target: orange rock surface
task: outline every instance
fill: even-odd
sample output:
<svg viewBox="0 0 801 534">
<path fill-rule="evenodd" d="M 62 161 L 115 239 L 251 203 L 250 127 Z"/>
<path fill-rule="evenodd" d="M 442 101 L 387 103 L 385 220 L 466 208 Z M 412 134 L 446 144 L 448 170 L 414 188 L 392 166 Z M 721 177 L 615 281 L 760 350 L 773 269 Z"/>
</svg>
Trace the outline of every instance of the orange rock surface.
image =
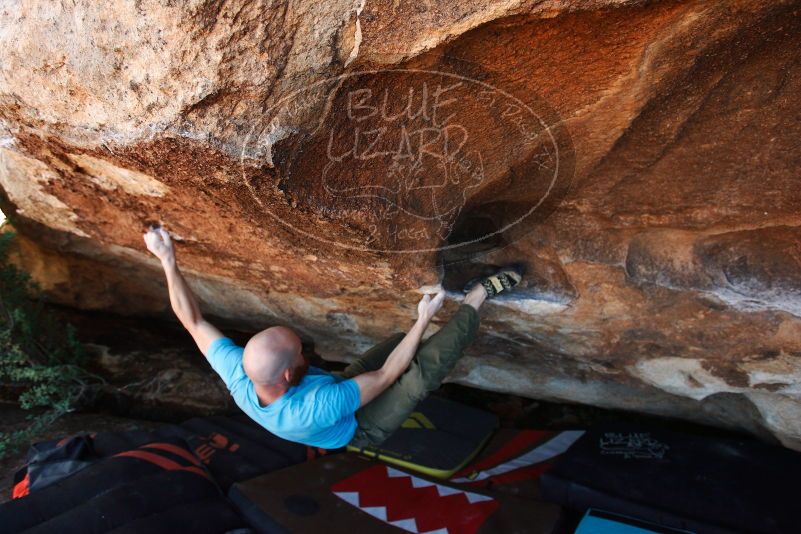
<svg viewBox="0 0 801 534">
<path fill-rule="evenodd" d="M 348 359 L 411 321 L 420 290 L 440 284 L 453 291 L 440 320 L 455 308 L 463 280 L 489 266 L 519 260 L 529 266 L 525 286 L 511 297 L 487 304 L 480 337 L 450 379 L 497 391 L 668 415 L 774 435 L 786 445 L 801 449 L 801 115 L 801 1 L 744 0 L 735 2 L 590 0 L 390 2 L 346 1 L 284 3 L 147 1 L 119 6 L 82 0 L 57 7 L 46 1 L 7 4 L 0 15 L 0 176 L 4 208 L 20 234 L 16 256 L 57 303 L 134 315 L 170 315 L 160 267 L 144 250 L 140 236 L 146 224 L 160 222 L 176 235 L 180 260 L 207 312 L 225 324 L 254 329 L 273 323 L 291 324 L 327 358 Z"/>
</svg>

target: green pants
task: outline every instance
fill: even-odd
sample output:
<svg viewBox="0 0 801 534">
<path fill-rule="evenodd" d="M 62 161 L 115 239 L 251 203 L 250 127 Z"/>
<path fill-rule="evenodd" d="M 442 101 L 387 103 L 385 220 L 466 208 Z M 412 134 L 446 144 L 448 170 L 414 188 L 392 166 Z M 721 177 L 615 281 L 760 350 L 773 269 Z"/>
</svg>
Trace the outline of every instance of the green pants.
<svg viewBox="0 0 801 534">
<path fill-rule="evenodd" d="M 444 326 L 420 345 L 409 367 L 387 390 L 356 412 L 358 427 L 350 444 L 360 448 L 381 443 L 400 427 L 421 400 L 438 387 L 453 368 L 465 349 L 475 338 L 479 324 L 478 312 L 470 305 L 461 305 L 451 320 Z M 381 368 L 389 355 L 404 337 L 404 333 L 397 333 L 369 350 L 360 358 L 349 365 L 341 374 L 348 378 Z"/>
</svg>

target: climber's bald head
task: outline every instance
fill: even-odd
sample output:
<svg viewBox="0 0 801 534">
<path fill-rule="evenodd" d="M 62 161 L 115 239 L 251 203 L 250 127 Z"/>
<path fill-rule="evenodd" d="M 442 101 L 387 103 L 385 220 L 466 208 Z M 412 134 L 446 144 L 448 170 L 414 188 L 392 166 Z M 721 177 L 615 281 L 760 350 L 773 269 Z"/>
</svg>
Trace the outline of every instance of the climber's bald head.
<svg viewBox="0 0 801 534">
<path fill-rule="evenodd" d="M 308 367 L 308 363 L 302 354 L 302 348 L 300 338 L 289 328 L 280 326 L 268 328 L 254 335 L 245 346 L 243 358 L 243 366 L 246 373 L 255 384 L 264 385 L 297 385 L 303 377 Z"/>
</svg>

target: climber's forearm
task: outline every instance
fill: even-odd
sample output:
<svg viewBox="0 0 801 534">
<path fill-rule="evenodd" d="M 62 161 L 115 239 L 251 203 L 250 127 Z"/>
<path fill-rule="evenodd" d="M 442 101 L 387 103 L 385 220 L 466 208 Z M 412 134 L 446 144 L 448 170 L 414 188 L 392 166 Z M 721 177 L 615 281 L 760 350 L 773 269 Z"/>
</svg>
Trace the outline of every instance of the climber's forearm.
<svg viewBox="0 0 801 534">
<path fill-rule="evenodd" d="M 428 320 L 418 319 L 403 339 L 390 354 L 385 361 L 381 369 L 384 374 L 387 387 L 400 377 L 407 369 L 416 352 L 422 337 L 428 325 Z"/>
<path fill-rule="evenodd" d="M 208 350 L 213 341 L 224 336 L 219 330 L 203 318 L 198 302 L 176 265 L 174 257 L 163 259 L 162 263 L 167 279 L 171 305 L 174 312 L 181 323 L 188 331 L 204 356 L 208 356 Z"/>
<path fill-rule="evenodd" d="M 412 328 L 390 354 L 382 367 L 378 370 L 364 373 L 353 378 L 360 390 L 360 406 L 364 406 L 383 392 L 405 372 L 415 354 L 429 321 L 424 319 L 419 319 Z"/>
<path fill-rule="evenodd" d="M 172 308 L 175 314 L 184 327 L 191 331 L 202 320 L 202 316 L 199 305 L 195 297 L 178 268 L 174 257 L 169 258 L 165 258 L 162 262 L 167 280 L 170 300 Z"/>
</svg>

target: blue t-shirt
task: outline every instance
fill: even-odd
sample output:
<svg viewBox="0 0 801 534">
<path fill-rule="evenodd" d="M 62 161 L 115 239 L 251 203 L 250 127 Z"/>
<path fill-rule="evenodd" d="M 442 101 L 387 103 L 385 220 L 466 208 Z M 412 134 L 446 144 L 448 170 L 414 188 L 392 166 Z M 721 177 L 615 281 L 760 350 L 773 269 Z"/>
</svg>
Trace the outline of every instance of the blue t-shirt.
<svg viewBox="0 0 801 534">
<path fill-rule="evenodd" d="M 290 387 L 288 391 L 267 406 L 260 406 L 253 384 L 243 369 L 242 360 L 244 349 L 228 338 L 218 338 L 209 346 L 208 361 L 225 383 L 237 405 L 250 417 L 273 434 L 288 440 L 326 449 L 333 449 L 345 446 L 353 437 L 357 425 L 355 414 L 360 404 L 360 394 L 358 386 L 354 380 L 337 377 L 318 368 L 310 367 L 298 386 Z"/>
</svg>

